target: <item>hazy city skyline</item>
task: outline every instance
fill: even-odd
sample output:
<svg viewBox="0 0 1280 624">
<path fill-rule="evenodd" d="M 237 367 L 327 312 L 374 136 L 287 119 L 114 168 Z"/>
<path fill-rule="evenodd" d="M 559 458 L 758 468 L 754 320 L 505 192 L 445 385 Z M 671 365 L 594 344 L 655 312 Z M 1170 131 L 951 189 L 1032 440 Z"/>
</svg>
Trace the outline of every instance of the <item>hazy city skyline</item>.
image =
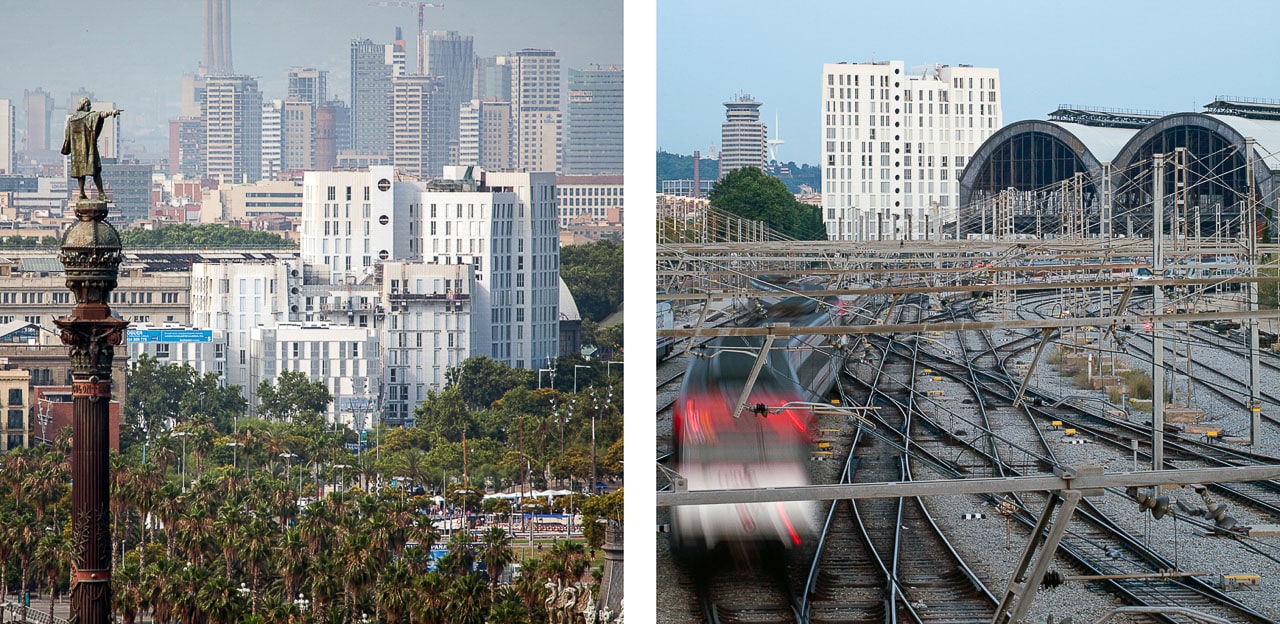
<svg viewBox="0 0 1280 624">
<path fill-rule="evenodd" d="M 151 150 L 161 150 L 167 141 L 167 120 L 179 115 L 182 75 L 195 73 L 200 60 L 202 2 L 195 0 L 173 3 L 156 0 L 136 0 L 125 10 L 111 10 L 89 0 L 70 0 L 57 6 L 35 3 L 6 6 L 0 25 L 0 58 L 28 60 L 0 64 L 0 98 L 13 99 L 19 120 L 25 119 L 21 103 L 24 90 L 42 88 L 52 94 L 56 107 L 62 107 L 69 93 L 83 88 L 127 111 L 121 118 L 125 142 L 141 142 Z M 284 0 L 232 1 L 231 16 L 232 61 L 236 72 L 257 77 L 265 98 L 285 98 L 288 68 L 299 66 L 329 71 L 329 97 L 349 100 L 350 40 L 367 38 L 389 44 L 399 26 L 407 43 L 407 59 L 416 59 L 417 9 L 361 0 L 312 0 L 304 4 Z M 566 69 L 598 64 L 623 65 L 622 0 L 558 0 L 554 3 L 531 3 L 518 0 L 470 0 L 465 3 L 444 3 L 445 9 L 425 9 L 425 30 L 454 30 L 474 36 L 477 56 L 495 56 L 529 47 L 557 50 Z"/>
<path fill-rule="evenodd" d="M 1044 119 L 1061 104 L 1173 112 L 1198 111 L 1218 94 L 1280 100 L 1280 77 L 1262 70 L 1277 49 L 1263 19 L 1271 5 L 1256 0 L 1218 5 L 1177 1 L 1156 5 L 1089 0 L 1069 5 L 1000 0 L 962 3 L 922 1 L 895 3 L 808 1 L 782 4 L 757 0 L 715 0 L 695 3 L 659 2 L 657 9 L 657 148 L 686 155 L 718 143 L 725 102 L 745 91 L 763 104 L 760 119 L 769 125 L 769 138 L 775 137 L 775 113 L 781 126 L 780 160 L 816 164 L 820 155 L 820 82 L 823 63 L 903 60 L 907 68 L 945 64 L 1000 68 L 1005 124 L 1026 119 Z M 1226 42 L 1212 36 L 1230 33 Z"/>
</svg>

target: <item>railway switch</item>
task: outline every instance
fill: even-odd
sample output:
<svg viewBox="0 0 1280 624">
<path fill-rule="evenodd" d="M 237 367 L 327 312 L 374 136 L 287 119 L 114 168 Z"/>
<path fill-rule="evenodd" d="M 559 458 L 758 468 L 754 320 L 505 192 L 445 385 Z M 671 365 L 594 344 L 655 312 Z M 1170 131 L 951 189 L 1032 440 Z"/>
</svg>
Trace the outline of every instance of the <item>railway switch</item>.
<svg viewBox="0 0 1280 624">
<path fill-rule="evenodd" d="M 1219 584 L 1222 589 L 1227 591 L 1255 587 L 1260 585 L 1260 575 L 1220 575 Z"/>
</svg>

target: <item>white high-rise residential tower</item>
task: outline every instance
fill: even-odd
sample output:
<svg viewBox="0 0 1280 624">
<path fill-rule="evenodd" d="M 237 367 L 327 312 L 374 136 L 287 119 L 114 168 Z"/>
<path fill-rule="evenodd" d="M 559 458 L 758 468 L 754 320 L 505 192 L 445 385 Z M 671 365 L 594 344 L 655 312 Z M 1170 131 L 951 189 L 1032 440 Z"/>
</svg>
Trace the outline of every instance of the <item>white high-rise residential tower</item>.
<svg viewBox="0 0 1280 624">
<path fill-rule="evenodd" d="M 959 183 L 964 164 L 985 139 L 1002 127 L 998 68 L 936 65 L 907 72 L 902 61 L 824 64 L 822 80 L 822 212 L 829 240 L 886 240 L 925 239 L 937 233 L 937 225 L 954 221 L 958 205 Z"/>
<path fill-rule="evenodd" d="M 15 151 L 15 110 L 11 100 L 5 99 L 0 99 L 0 173 L 10 174 L 14 173 Z"/>
</svg>

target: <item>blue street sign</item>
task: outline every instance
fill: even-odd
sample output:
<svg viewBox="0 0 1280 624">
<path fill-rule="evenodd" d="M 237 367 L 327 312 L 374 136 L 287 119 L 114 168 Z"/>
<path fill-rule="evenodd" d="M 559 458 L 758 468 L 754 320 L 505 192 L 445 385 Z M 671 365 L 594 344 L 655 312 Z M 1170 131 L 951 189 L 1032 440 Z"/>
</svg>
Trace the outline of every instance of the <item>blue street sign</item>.
<svg viewBox="0 0 1280 624">
<path fill-rule="evenodd" d="M 193 342 L 206 343 L 212 343 L 212 330 L 178 329 L 129 329 L 127 333 L 127 341 L 134 343 L 189 343 Z"/>
</svg>

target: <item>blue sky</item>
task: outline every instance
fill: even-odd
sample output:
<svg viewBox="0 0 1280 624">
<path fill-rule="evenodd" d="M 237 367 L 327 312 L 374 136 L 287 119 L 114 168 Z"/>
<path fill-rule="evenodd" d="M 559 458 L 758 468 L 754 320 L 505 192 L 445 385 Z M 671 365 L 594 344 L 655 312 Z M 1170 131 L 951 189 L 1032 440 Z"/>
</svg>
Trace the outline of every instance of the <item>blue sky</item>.
<svg viewBox="0 0 1280 624">
<path fill-rule="evenodd" d="M 112 3 L 89 0 L 32 1 L 0 0 L 0 98 L 12 99 L 21 120 L 23 90 L 46 89 L 60 108 L 70 92 L 82 87 L 126 110 L 123 120 L 126 140 L 167 141 L 167 119 L 179 113 L 182 74 L 195 72 L 201 56 L 202 0 L 134 0 Z M 266 98 L 284 98 L 289 67 L 304 66 L 329 70 L 329 94 L 349 101 L 350 40 L 367 37 L 377 42 L 391 42 L 396 25 L 403 28 L 410 58 L 414 58 L 417 8 L 378 6 L 372 0 L 231 0 L 232 61 L 237 72 L 257 76 Z M 495 56 L 530 46 L 559 50 L 563 68 L 581 68 L 590 63 L 623 65 L 623 0 L 466 0 L 445 2 L 443 9 L 425 9 L 426 30 L 455 30 L 474 36 L 474 50 L 480 56 Z"/>
<path fill-rule="evenodd" d="M 657 147 L 686 155 L 718 143 L 724 101 L 744 91 L 763 103 L 761 114 L 773 133 L 775 113 L 781 125 L 780 160 L 815 164 L 819 156 L 821 67 L 824 63 L 902 60 L 908 68 L 939 63 L 997 67 L 1001 71 L 1004 123 L 1027 119 L 1043 119 L 1061 103 L 1170 112 L 1197 110 L 1220 94 L 1280 100 L 1280 73 L 1274 69 L 1280 48 L 1274 29 L 1274 4 L 1255 0 L 1211 3 L 1174 0 L 1164 2 L 985 0 L 866 2 L 842 0 L 717 0 L 705 1 L 659 0 L 657 14 Z"/>
</svg>

